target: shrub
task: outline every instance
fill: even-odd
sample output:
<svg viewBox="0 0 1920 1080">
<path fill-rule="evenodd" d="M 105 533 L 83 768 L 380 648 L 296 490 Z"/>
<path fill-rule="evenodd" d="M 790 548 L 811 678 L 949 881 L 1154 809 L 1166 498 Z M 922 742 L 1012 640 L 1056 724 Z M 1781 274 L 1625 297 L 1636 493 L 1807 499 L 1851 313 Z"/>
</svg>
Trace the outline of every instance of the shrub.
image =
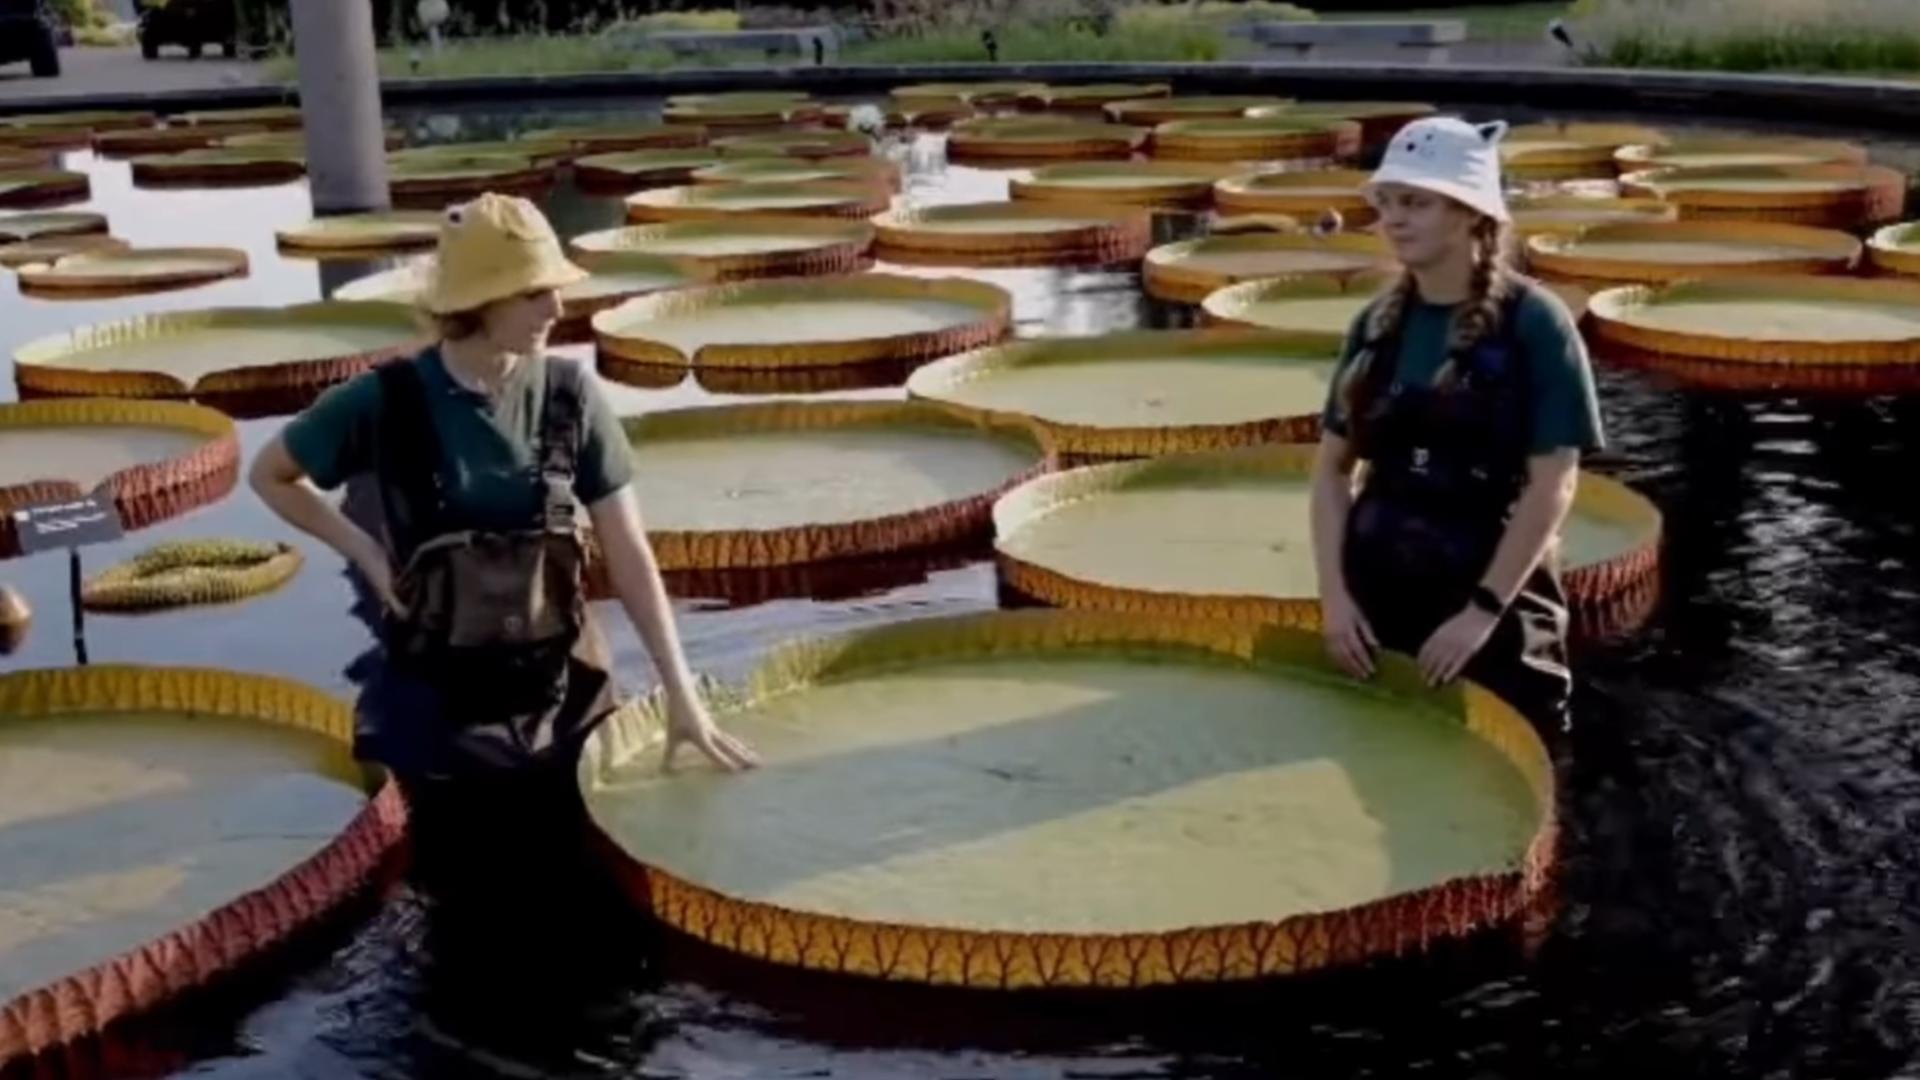
<svg viewBox="0 0 1920 1080">
<path fill-rule="evenodd" d="M 1909 72 L 1920 70 L 1920 14 L 1914 0 L 1580 0 L 1574 6 L 1574 30 L 1583 62 L 1611 66 L 1750 71 L 1779 70 L 1873 72 Z"/>
</svg>

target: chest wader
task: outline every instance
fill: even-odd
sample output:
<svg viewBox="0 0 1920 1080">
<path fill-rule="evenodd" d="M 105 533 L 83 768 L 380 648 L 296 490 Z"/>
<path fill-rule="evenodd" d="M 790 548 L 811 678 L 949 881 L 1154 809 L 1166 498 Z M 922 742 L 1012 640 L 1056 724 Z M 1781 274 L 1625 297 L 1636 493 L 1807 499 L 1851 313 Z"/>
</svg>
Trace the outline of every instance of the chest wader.
<svg viewBox="0 0 1920 1080">
<path fill-rule="evenodd" d="M 1385 648 L 1415 655 L 1435 630 L 1464 607 L 1489 566 L 1526 480 L 1530 449 L 1531 401 L 1525 358 L 1512 332 L 1515 311 L 1510 303 L 1499 333 L 1452 358 L 1456 377 L 1444 387 L 1411 386 L 1397 379 L 1398 339 L 1373 343 L 1364 414 L 1350 420 L 1358 454 L 1368 466 L 1347 522 L 1343 567 L 1351 594 Z M 1567 603 L 1557 574 L 1558 549 L 1551 550 L 1529 577 L 1461 676 L 1493 690 L 1550 735 L 1565 730 L 1572 683 L 1566 655 Z"/>
<path fill-rule="evenodd" d="M 536 461 L 544 498 L 539 517 L 517 531 L 450 529 L 441 453 L 418 370 L 400 362 L 379 369 L 384 406 L 377 434 L 376 460 L 390 552 L 399 568 L 394 593 L 409 615 L 385 620 L 382 637 L 386 660 L 364 686 L 359 709 L 363 753 L 392 767 L 407 791 L 413 816 L 416 877 L 436 892 L 485 892 L 504 903 L 519 883 L 544 887 L 569 868 L 581 849 L 585 821 L 572 769 L 585 736 L 616 706 L 608 650 L 587 609 L 582 580 L 584 549 L 572 490 L 583 420 L 579 368 L 549 360 Z"/>
</svg>

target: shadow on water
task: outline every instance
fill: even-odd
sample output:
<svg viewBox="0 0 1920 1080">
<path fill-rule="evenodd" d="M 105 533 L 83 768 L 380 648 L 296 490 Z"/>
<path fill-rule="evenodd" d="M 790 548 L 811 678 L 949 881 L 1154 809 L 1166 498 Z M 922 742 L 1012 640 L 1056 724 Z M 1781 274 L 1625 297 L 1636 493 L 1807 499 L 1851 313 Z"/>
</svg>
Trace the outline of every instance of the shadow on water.
<svg viewBox="0 0 1920 1080">
<path fill-rule="evenodd" d="M 277 964 L 17 1075 L 272 1077 L 676 1076 L 1201 1077 L 1885 1077 L 1913 1068 L 1920 1027 L 1920 769 L 1914 720 L 1920 696 L 1920 405 L 1909 399 L 1708 388 L 1609 363 L 1601 387 L 1613 445 L 1594 465 L 1646 491 L 1666 514 L 1662 604 L 1648 630 L 1625 643 L 1582 647 L 1575 741 L 1563 785 L 1562 913 L 1531 958 L 1498 935 L 1424 957 L 1282 983 L 1126 995 L 1004 996 L 868 984 L 773 970 L 601 913 L 554 882 L 564 919 L 515 923 L 481 946 L 442 946 L 410 890 L 385 896 L 370 921 L 323 928 Z M 280 258 L 271 231 L 307 215 L 301 186 L 195 192 L 134 190 L 125 165 L 75 154 L 119 234 L 142 244 L 229 243 L 249 250 L 252 276 L 197 290 L 109 303 L 34 304 L 0 283 L 7 348 L 78 323 L 179 307 L 310 300 L 358 273 Z M 309 570 L 281 593 L 214 615 L 181 613 L 160 636 L 147 625 L 101 620 L 93 633 L 97 659 L 266 669 L 350 694 L 349 666 L 368 646 L 334 556 L 308 547 Z M 772 587 L 750 604 L 683 603 L 682 623 L 696 667 L 735 676 L 771 643 L 794 634 L 996 605 L 993 573 L 980 561 L 915 570 L 832 597 Z M 1083 334 L 1134 326 L 1187 326 L 1192 309 L 1142 300 L 1136 274 L 1010 268 L 977 272 L 1014 290 L 1021 334 Z M 415 141 L 494 138 L 524 126 L 603 117 L 623 103 L 569 103 L 565 110 L 397 115 Z M 934 147 L 897 147 L 915 204 L 1004 198 L 1006 173 L 946 165 Z M 280 533 L 244 490 L 223 504 L 88 555 L 102 565 L 160 538 Z M 43 558 L 0 563 L 0 574 L 56 622 L 64 607 L 64 564 Z M 565 235 L 621 224 L 620 199 L 579 193 L 563 182 L 547 202 Z M 673 386 L 611 388 L 621 412 L 722 400 L 730 390 L 680 378 Z M 584 966 L 573 972 L 486 961 L 514 942 Z M 61 636 L 45 628 L 10 666 L 66 663 Z M 646 671 L 632 633 L 606 617 L 626 676 Z M 1876 142 L 1876 152 L 1908 168 L 1920 166 L 1920 146 Z M 250 454 L 277 426 L 255 420 L 240 429 Z"/>
</svg>

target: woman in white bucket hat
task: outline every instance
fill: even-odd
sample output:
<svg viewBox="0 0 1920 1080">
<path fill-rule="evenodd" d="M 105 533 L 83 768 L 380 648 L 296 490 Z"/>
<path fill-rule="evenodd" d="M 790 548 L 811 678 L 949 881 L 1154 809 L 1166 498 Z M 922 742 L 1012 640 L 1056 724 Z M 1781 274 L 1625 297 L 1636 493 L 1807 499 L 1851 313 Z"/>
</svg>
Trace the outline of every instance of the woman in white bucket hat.
<svg viewBox="0 0 1920 1080">
<path fill-rule="evenodd" d="M 1507 211 L 1500 175 L 1498 144 L 1507 126 L 1436 117 L 1413 122 L 1394 136 L 1366 191 L 1380 216 L 1378 228 L 1404 267 L 1398 280 L 1355 318 L 1327 405 L 1313 484 L 1313 532 L 1328 648 L 1335 661 L 1357 677 L 1369 677 L 1381 648 L 1415 655 L 1426 680 L 1438 686 L 1462 675 L 1493 690 L 1549 731 L 1564 727 L 1571 684 L 1565 653 L 1567 610 L 1557 574 L 1557 538 L 1573 497 L 1580 454 L 1601 448 L 1603 437 L 1590 363 L 1570 312 L 1552 293 L 1514 272 L 1506 262 Z M 1356 493 L 1353 475 L 1362 460 L 1369 465 Z"/>
</svg>

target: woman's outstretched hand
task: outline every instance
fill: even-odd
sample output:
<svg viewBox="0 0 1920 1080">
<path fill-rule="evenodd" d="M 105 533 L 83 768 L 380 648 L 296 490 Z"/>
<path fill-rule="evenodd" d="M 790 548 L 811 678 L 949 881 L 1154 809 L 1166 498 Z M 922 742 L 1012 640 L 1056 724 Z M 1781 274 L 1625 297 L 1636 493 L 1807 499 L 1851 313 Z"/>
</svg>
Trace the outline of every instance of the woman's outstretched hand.
<svg viewBox="0 0 1920 1080">
<path fill-rule="evenodd" d="M 1418 657 L 1420 670 L 1430 686 L 1440 686 L 1452 681 L 1486 643 L 1498 621 L 1496 616 L 1475 606 L 1468 606 L 1440 626 L 1425 642 Z"/>
<path fill-rule="evenodd" d="M 743 740 L 720 729 L 703 703 L 691 695 L 675 695 L 668 701 L 668 725 L 662 765 L 663 772 L 672 773 L 676 768 L 676 756 L 681 746 L 690 744 L 699 750 L 724 771 L 733 772 L 758 766 L 759 758 L 750 745 Z"/>
<path fill-rule="evenodd" d="M 1322 596 L 1323 634 L 1329 655 L 1340 668 L 1358 680 L 1370 678 L 1375 671 L 1374 656 L 1379 647 L 1375 634 L 1356 603 L 1343 589 L 1335 589 Z"/>
</svg>

